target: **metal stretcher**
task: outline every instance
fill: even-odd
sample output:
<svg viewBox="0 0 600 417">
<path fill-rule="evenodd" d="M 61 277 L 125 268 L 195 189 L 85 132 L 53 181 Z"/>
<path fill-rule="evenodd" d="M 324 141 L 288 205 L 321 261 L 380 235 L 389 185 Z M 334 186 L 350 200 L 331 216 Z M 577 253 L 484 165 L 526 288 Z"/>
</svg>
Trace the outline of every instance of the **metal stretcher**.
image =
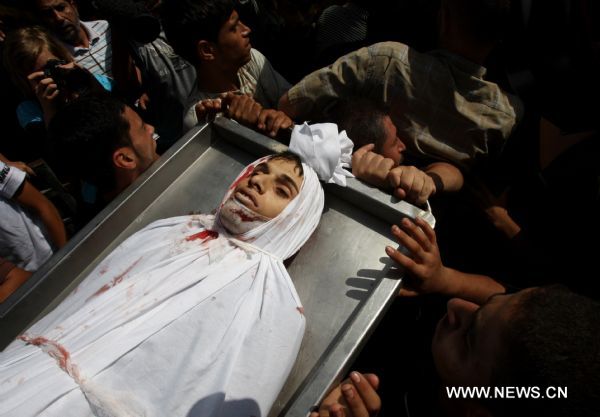
<svg viewBox="0 0 600 417">
<path fill-rule="evenodd" d="M 403 216 L 420 216 L 433 225 L 432 215 L 354 179 L 349 179 L 348 186 L 344 188 L 331 184 L 326 185 L 326 206 L 321 222 L 315 233 L 295 257 L 286 263 L 304 306 L 307 328 L 296 363 L 269 416 L 306 416 L 311 406 L 318 403 L 333 383 L 340 380 L 400 288 L 402 271 L 392 266 L 384 251 L 385 245 L 395 245 L 390 232 L 390 224 L 399 222 Z M 195 128 L 184 136 L 146 172 L 87 225 L 6 301 L 0 305 L 0 348 L 4 348 L 31 324 L 55 307 L 107 255 L 126 238 L 154 220 L 186 214 L 212 211 L 219 203 L 226 189 L 245 165 L 262 155 L 287 150 L 285 146 L 225 118 L 218 118 L 215 122 Z"/>
</svg>

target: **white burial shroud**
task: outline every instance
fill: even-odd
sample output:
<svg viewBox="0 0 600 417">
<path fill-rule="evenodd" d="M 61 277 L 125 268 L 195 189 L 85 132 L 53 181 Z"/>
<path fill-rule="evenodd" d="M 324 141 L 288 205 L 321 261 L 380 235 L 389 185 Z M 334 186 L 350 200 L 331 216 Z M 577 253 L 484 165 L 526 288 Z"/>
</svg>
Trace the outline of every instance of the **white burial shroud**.
<svg viewBox="0 0 600 417">
<path fill-rule="evenodd" d="M 221 227 L 217 216 L 203 215 L 185 216 L 155 221 L 123 242 L 53 311 L 30 328 L 0 354 L 0 416 L 92 416 L 170 416 L 265 416 L 282 387 L 298 353 L 305 325 L 302 307 L 294 286 L 282 262 L 302 246 L 317 226 L 324 204 L 323 193 L 316 175 L 311 168 L 303 163 L 304 179 L 300 193 L 280 215 L 246 234 L 232 238 Z M 247 177 L 264 158 L 248 166 L 228 191 L 224 201 L 241 178 Z"/>
</svg>

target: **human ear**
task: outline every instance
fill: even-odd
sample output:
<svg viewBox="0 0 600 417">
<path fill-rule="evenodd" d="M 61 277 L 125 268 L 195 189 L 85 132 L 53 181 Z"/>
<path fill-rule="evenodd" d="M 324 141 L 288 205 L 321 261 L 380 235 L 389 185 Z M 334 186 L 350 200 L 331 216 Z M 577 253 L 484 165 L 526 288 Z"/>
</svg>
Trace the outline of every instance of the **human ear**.
<svg viewBox="0 0 600 417">
<path fill-rule="evenodd" d="M 115 167 L 124 169 L 129 170 L 134 170 L 137 166 L 137 159 L 133 150 L 129 147 L 124 146 L 117 149 L 113 152 L 112 159 L 113 163 Z"/>
<path fill-rule="evenodd" d="M 199 60 L 204 61 L 210 61 L 215 59 L 215 50 L 214 46 L 211 42 L 204 40 L 199 40 L 196 45 L 196 50 Z"/>
</svg>

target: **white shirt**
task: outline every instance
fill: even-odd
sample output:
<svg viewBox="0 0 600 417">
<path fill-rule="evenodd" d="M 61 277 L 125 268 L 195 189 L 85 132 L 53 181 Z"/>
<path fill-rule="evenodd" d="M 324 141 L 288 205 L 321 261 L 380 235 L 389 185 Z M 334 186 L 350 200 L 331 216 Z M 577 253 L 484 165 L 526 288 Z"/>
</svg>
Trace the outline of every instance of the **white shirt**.
<svg viewBox="0 0 600 417">
<path fill-rule="evenodd" d="M 38 269 L 52 254 L 52 249 L 45 235 L 43 224 L 38 220 L 34 218 L 17 203 L 11 200 L 15 193 L 21 186 L 25 180 L 25 173 L 17 168 L 11 167 L 0 161 L 0 257 L 7 259 L 19 267 L 32 272 Z"/>
</svg>

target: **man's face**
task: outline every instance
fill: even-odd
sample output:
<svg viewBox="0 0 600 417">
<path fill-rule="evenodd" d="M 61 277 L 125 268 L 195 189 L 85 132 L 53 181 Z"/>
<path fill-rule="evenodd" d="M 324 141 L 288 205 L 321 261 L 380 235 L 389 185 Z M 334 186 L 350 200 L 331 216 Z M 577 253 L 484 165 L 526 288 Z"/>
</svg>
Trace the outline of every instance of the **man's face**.
<svg viewBox="0 0 600 417">
<path fill-rule="evenodd" d="M 59 38 L 65 42 L 73 45 L 78 42 L 80 35 L 80 22 L 77 10 L 73 0 L 37 0 L 37 5 L 38 11 L 45 25 L 53 31 Z"/>
<path fill-rule="evenodd" d="M 251 32 L 250 28 L 244 25 L 241 21 L 237 12 L 234 10 L 228 19 L 221 28 L 219 32 L 217 41 L 218 59 L 222 66 L 238 69 L 250 61 L 251 57 L 251 45 L 249 36 Z"/>
<path fill-rule="evenodd" d="M 144 171 L 155 161 L 160 157 L 156 152 L 156 142 L 153 138 L 154 128 L 151 124 L 146 124 L 136 112 L 128 106 L 126 106 L 123 116 L 129 124 L 129 134 L 131 142 L 131 146 L 137 159 L 136 166 L 140 173 Z"/>
<path fill-rule="evenodd" d="M 404 159 L 403 153 L 406 148 L 406 146 L 398 136 L 396 127 L 389 116 L 385 116 L 382 121 L 385 133 L 385 139 L 378 153 L 379 153 L 385 157 L 393 160 L 396 166 L 400 165 Z"/>
<path fill-rule="evenodd" d="M 282 212 L 287 205 L 297 196 L 300 191 L 303 178 L 294 162 L 282 159 L 272 159 L 256 166 L 251 174 L 240 182 L 235 189 L 232 195 L 236 200 L 251 210 L 267 218 L 272 219 Z"/>
<path fill-rule="evenodd" d="M 437 370 L 444 383 L 450 386 L 488 386 L 492 376 L 493 367 L 502 357 L 502 350 L 504 335 L 517 308 L 519 300 L 530 289 L 511 295 L 493 295 L 482 307 L 464 300 L 455 298 L 448 302 L 447 313 L 438 323 L 432 344 L 432 351 Z"/>
</svg>

